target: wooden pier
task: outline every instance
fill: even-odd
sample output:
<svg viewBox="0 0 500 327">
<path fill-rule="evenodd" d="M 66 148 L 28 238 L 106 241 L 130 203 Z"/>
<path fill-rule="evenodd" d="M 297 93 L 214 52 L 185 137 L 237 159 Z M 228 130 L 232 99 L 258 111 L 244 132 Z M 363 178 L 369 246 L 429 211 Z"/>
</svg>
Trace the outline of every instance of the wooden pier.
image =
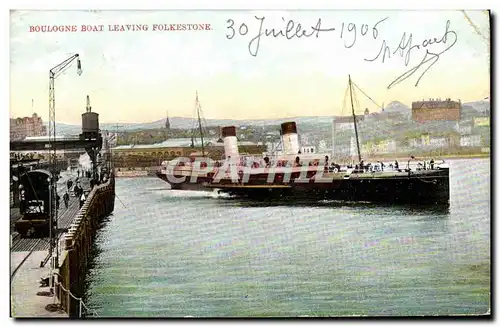
<svg viewBox="0 0 500 327">
<path fill-rule="evenodd" d="M 50 261 L 42 268 L 40 264 L 48 254 L 50 238 L 21 238 L 19 234 L 14 231 L 14 224 L 21 216 L 18 208 L 10 208 L 11 234 L 11 315 L 16 318 L 25 317 L 35 318 L 40 317 L 83 317 L 89 314 L 88 310 L 84 312 L 85 305 L 82 300 L 84 289 L 84 281 L 90 259 L 92 243 L 102 218 L 110 214 L 114 209 L 115 185 L 114 175 L 108 181 L 90 189 L 90 179 L 81 177 L 79 183 L 86 192 L 90 191 L 83 205 L 80 209 L 80 199 L 71 194 L 67 209 L 62 200 L 58 212 L 58 223 L 57 236 L 59 259 L 59 266 L 54 270 L 50 270 Z M 51 290 L 48 285 L 40 286 L 40 280 L 49 277 L 53 271 L 54 284 Z M 64 193 L 66 189 L 66 185 L 59 185 L 59 194 Z"/>
</svg>

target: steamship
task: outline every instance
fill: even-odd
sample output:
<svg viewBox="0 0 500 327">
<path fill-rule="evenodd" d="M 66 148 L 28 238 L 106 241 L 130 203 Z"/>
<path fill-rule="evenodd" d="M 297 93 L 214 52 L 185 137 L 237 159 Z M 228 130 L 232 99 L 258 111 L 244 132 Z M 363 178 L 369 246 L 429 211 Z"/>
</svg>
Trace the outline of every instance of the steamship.
<svg viewBox="0 0 500 327">
<path fill-rule="evenodd" d="M 240 156 L 238 150 L 235 125 L 222 128 L 222 135 L 224 143 L 225 160 L 214 165 L 209 159 L 193 158 L 188 160 L 166 163 L 156 175 L 169 183 L 173 189 L 194 190 L 212 190 L 238 197 L 266 200 L 273 198 L 283 201 L 287 199 L 307 199 L 374 202 L 387 203 L 443 204 L 449 203 L 449 167 L 443 164 L 415 165 L 415 158 L 411 156 L 405 167 L 396 166 L 388 169 L 373 169 L 373 165 L 365 165 L 361 157 L 359 146 L 356 118 L 353 105 L 352 111 L 358 149 L 358 164 L 350 166 L 342 166 L 331 164 L 327 154 L 300 154 L 296 122 L 282 122 L 280 130 L 283 154 L 258 158 Z M 349 86 L 352 93 L 351 81 L 349 77 Z"/>
</svg>

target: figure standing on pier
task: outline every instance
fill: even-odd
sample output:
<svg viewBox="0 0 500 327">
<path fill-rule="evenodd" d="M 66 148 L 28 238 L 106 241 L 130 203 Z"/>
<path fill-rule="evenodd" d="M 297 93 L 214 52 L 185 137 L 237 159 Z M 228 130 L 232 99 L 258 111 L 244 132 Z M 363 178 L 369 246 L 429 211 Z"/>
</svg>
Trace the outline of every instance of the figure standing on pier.
<svg viewBox="0 0 500 327">
<path fill-rule="evenodd" d="M 83 191 L 82 194 L 80 198 L 80 208 L 82 207 L 85 202 L 86 199 L 85 194 Z"/>
<path fill-rule="evenodd" d="M 63 195 L 63 200 L 66 208 L 68 208 L 69 200 L 69 196 L 68 192 L 65 192 L 64 197 Z"/>
</svg>

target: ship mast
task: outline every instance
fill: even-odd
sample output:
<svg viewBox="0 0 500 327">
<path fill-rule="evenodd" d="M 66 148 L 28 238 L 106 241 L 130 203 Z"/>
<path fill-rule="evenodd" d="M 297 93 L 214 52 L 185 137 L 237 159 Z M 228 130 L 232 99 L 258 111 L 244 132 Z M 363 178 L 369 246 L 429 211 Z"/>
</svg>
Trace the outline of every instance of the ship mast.
<svg viewBox="0 0 500 327">
<path fill-rule="evenodd" d="M 198 97 L 198 93 L 196 91 L 196 105 L 198 120 L 199 129 L 200 133 L 201 142 L 202 152 L 202 156 L 205 156 L 204 147 L 203 132 L 201 123 L 200 110 L 200 106 Z"/>
<path fill-rule="evenodd" d="M 349 84 L 350 96 L 352 111 L 354 125 L 356 140 L 359 163 L 360 162 L 362 161 L 360 151 L 359 141 L 358 134 L 356 117 L 354 109 L 353 99 L 352 90 L 352 83 L 350 75 L 349 76 Z"/>
</svg>

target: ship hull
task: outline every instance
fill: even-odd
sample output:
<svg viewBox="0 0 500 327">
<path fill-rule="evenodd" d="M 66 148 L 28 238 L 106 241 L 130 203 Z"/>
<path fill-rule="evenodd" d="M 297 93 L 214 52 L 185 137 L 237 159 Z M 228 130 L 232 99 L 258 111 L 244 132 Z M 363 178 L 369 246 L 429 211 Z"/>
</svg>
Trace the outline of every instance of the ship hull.
<svg viewBox="0 0 500 327">
<path fill-rule="evenodd" d="M 213 183 L 211 176 L 197 177 L 196 182 L 192 183 L 188 176 L 183 182 L 175 183 L 170 182 L 166 175 L 157 172 L 158 177 L 170 184 L 173 190 L 210 191 L 216 189 L 223 193 L 238 197 L 256 200 L 281 200 L 285 202 L 293 199 L 316 200 L 331 200 L 355 202 L 370 202 L 396 204 L 448 204 L 450 195 L 449 190 L 449 168 L 417 171 L 409 173 L 399 173 L 373 174 L 369 173 L 346 175 L 342 173 L 334 174 L 328 182 L 320 181 L 315 182 L 308 173 L 307 182 L 299 182 L 296 174 L 292 174 L 291 182 L 282 182 L 266 183 L 268 174 L 262 174 L 252 175 L 247 183 L 235 183 L 224 179 L 217 183 Z M 277 174 L 278 180 L 283 180 L 283 175 Z M 177 178 L 182 176 L 173 176 Z"/>
<path fill-rule="evenodd" d="M 329 183 L 290 183 L 288 188 L 272 187 L 267 188 L 262 185 L 255 187 L 251 185 L 219 185 L 220 191 L 234 196 L 258 200 L 279 199 L 308 199 L 350 201 L 357 202 L 370 202 L 402 204 L 449 204 L 449 173 L 447 169 L 433 171 L 425 171 L 421 173 L 406 174 L 399 176 L 373 178 L 373 176 L 358 176 L 345 179 L 341 178 L 335 179 Z"/>
<path fill-rule="evenodd" d="M 172 190 L 177 190 L 200 191 L 213 191 L 213 188 L 208 187 L 207 184 L 209 182 L 208 178 L 200 177 L 197 178 L 196 182 L 192 183 L 190 182 L 189 178 L 185 178 L 185 181 L 176 183 L 171 181 L 176 180 L 168 177 L 164 174 L 157 172 L 156 176 L 169 184 Z M 180 178 L 182 176 L 173 176 L 176 178 Z"/>
</svg>

